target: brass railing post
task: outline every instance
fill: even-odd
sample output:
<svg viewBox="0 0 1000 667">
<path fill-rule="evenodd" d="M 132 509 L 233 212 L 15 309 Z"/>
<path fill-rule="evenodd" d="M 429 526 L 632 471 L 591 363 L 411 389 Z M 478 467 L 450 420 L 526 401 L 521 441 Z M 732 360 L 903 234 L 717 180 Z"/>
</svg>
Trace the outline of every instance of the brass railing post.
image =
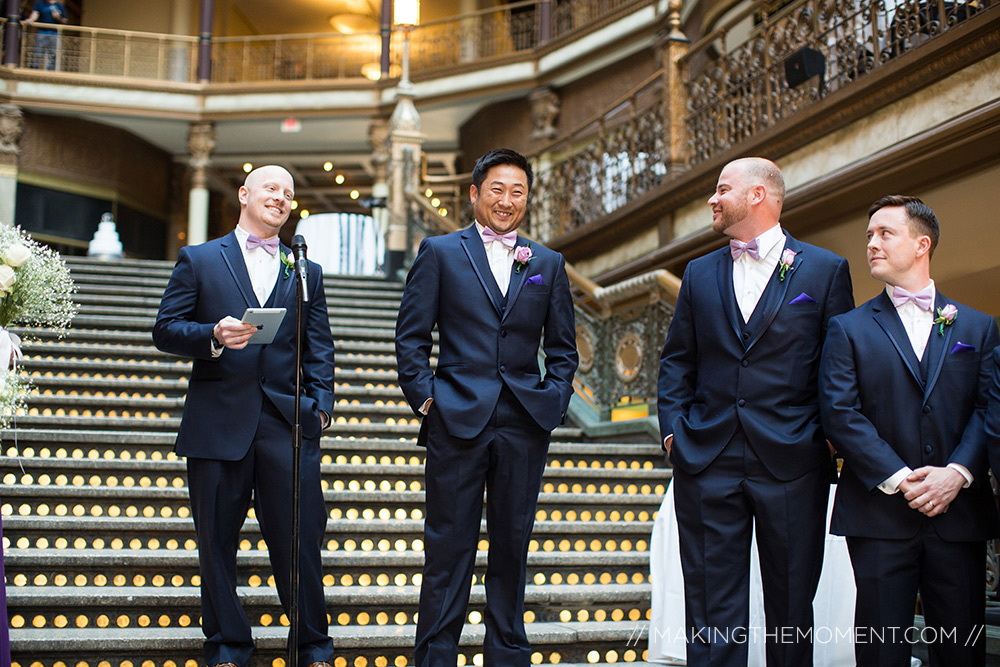
<svg viewBox="0 0 1000 667">
<path fill-rule="evenodd" d="M 680 28 L 680 14 L 682 7 L 682 0 L 670 0 L 666 32 L 661 34 L 661 39 L 658 45 L 663 76 L 662 105 L 663 111 L 664 141 L 668 153 L 665 157 L 665 165 L 668 179 L 687 169 L 689 163 L 690 137 L 686 120 L 689 95 L 687 83 L 690 77 L 690 68 L 683 59 L 688 52 L 690 43 Z"/>
</svg>

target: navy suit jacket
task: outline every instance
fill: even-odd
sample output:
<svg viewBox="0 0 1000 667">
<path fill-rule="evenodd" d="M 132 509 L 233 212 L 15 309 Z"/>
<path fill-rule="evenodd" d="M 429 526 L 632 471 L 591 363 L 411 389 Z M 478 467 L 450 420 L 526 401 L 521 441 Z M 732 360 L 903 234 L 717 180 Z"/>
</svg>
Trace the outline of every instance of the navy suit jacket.
<svg viewBox="0 0 1000 667">
<path fill-rule="evenodd" d="M 474 226 L 446 235 L 424 239 L 409 273 L 397 320 L 395 345 L 400 386 L 414 413 L 432 396 L 450 436 L 469 440 L 482 432 L 492 414 L 503 386 L 508 386 L 539 427 L 550 432 L 561 423 L 573 391 L 572 381 L 578 362 L 575 340 L 574 309 L 563 256 L 538 244 L 529 243 L 534 256 L 520 271 L 512 270 L 506 305 L 491 271 L 481 237 Z M 436 325 L 439 337 L 436 371 L 431 370 L 432 332 Z M 538 353 L 540 345 L 545 354 L 545 375 L 540 374 Z M 519 236 L 517 246 L 529 244 Z"/>
<path fill-rule="evenodd" d="M 821 362 L 821 404 L 826 432 L 844 458 L 831 524 L 833 534 L 874 538 L 901 539 L 914 537 L 923 524 L 924 515 L 908 506 L 902 493 L 887 495 L 876 487 L 903 467 L 944 466 L 953 461 L 966 467 L 974 477 L 974 484 L 959 493 L 946 512 L 932 519 L 932 525 L 943 539 L 954 541 L 982 540 L 996 535 L 1000 526 L 988 478 L 984 423 L 991 370 L 991 351 L 999 343 L 996 323 L 988 316 L 937 293 L 936 310 L 952 303 L 959 309 L 956 319 L 940 333 L 938 325 L 932 330 L 925 350 L 926 383 L 907 335 L 889 296 L 883 291 L 872 300 L 831 322 Z"/>
<path fill-rule="evenodd" d="M 995 477 L 1000 478 L 1000 345 L 992 351 L 992 380 L 989 391 L 989 398 L 986 428 L 988 440 L 988 451 L 989 461 Z"/>
<path fill-rule="evenodd" d="M 670 457 L 674 464 L 690 474 L 699 474 L 713 462 L 740 426 L 757 455 L 775 478 L 788 481 L 831 461 L 820 423 L 818 400 L 818 369 L 822 343 L 829 319 L 853 308 L 853 294 L 846 260 L 826 250 L 800 242 L 786 232 L 785 248 L 797 253 L 793 264 L 782 282 L 776 268 L 749 322 L 744 325 L 733 291 L 733 261 L 728 246 L 688 263 L 661 358 L 658 387 L 658 412 L 661 437 L 674 434 Z"/>
<path fill-rule="evenodd" d="M 157 349 L 194 360 L 175 451 L 183 456 L 231 461 L 240 460 L 252 444 L 265 394 L 290 425 L 294 420 L 296 289 L 294 271 L 286 275 L 283 264 L 267 306 L 288 309 L 271 345 L 249 345 L 242 350 L 225 349 L 219 357 L 211 357 L 211 341 L 214 325 L 227 315 L 240 319 L 246 308 L 264 306 L 258 302 L 234 231 L 222 238 L 182 249 L 162 299 L 152 335 Z M 299 404 L 304 439 L 318 438 L 321 428 L 320 410 L 332 415 L 334 398 L 334 351 L 320 265 L 309 261 L 308 303 L 304 304 L 303 321 L 302 397 Z M 282 244 L 280 251 L 286 255 L 290 250 Z"/>
</svg>

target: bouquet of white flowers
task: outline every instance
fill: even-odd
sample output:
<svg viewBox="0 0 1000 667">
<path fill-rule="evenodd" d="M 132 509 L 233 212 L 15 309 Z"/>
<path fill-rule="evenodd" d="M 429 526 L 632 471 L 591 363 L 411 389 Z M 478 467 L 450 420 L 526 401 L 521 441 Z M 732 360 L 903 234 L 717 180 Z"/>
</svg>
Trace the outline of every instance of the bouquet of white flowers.
<svg viewBox="0 0 1000 667">
<path fill-rule="evenodd" d="M 5 428 L 13 415 L 23 408 L 30 385 L 28 378 L 16 372 L 16 361 L 21 358 L 20 337 L 6 329 L 12 325 L 27 327 L 47 327 L 55 329 L 60 336 L 64 334 L 76 312 L 76 305 L 72 298 L 75 288 L 68 269 L 57 252 L 36 242 L 20 228 L 0 224 L 0 428 Z M 13 364 L 15 371 L 8 374 L 8 369 Z"/>
</svg>

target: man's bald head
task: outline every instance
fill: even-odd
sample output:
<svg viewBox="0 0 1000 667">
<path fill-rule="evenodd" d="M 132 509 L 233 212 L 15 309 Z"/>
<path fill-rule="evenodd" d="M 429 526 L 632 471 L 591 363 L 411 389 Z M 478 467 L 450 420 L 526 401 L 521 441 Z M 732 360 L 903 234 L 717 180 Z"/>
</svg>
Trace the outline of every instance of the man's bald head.
<svg viewBox="0 0 1000 667">
<path fill-rule="evenodd" d="M 239 188 L 238 195 L 241 206 L 240 225 L 244 230 L 261 238 L 269 238 L 276 235 L 287 220 L 291 211 L 291 205 L 294 198 L 294 182 L 290 173 L 282 167 L 275 165 L 268 165 L 257 168 L 248 174 L 243 185 Z"/>
<path fill-rule="evenodd" d="M 768 195 L 774 198 L 780 207 L 785 197 L 785 185 L 783 177 L 777 165 L 768 159 L 757 157 L 749 157 L 736 160 L 729 164 L 741 170 L 743 174 L 748 187 L 762 185 L 767 189 Z"/>
<path fill-rule="evenodd" d="M 784 180 L 778 167 L 769 160 L 757 157 L 747 157 L 730 162 L 723 168 L 718 181 L 715 194 L 708 201 L 713 213 L 712 230 L 745 242 L 755 237 L 778 223 L 785 194 Z"/>
<path fill-rule="evenodd" d="M 244 187 L 251 189 L 270 179 L 286 179 L 294 185 L 294 180 L 290 173 L 283 167 L 276 165 L 266 165 L 257 168 L 248 173 L 244 182 Z"/>
</svg>

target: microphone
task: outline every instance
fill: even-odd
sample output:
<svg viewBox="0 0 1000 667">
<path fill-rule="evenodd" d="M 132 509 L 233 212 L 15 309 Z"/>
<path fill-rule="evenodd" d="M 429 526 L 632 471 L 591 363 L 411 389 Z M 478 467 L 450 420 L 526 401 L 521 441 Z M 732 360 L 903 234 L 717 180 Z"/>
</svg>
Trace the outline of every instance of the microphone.
<svg viewBox="0 0 1000 667">
<path fill-rule="evenodd" d="M 294 266 L 296 274 L 299 276 L 301 288 L 302 302 L 309 302 L 307 287 L 308 271 L 308 266 L 306 257 L 307 253 L 307 246 L 303 235 L 295 235 L 292 240 L 291 247 L 294 258 Z"/>
</svg>

